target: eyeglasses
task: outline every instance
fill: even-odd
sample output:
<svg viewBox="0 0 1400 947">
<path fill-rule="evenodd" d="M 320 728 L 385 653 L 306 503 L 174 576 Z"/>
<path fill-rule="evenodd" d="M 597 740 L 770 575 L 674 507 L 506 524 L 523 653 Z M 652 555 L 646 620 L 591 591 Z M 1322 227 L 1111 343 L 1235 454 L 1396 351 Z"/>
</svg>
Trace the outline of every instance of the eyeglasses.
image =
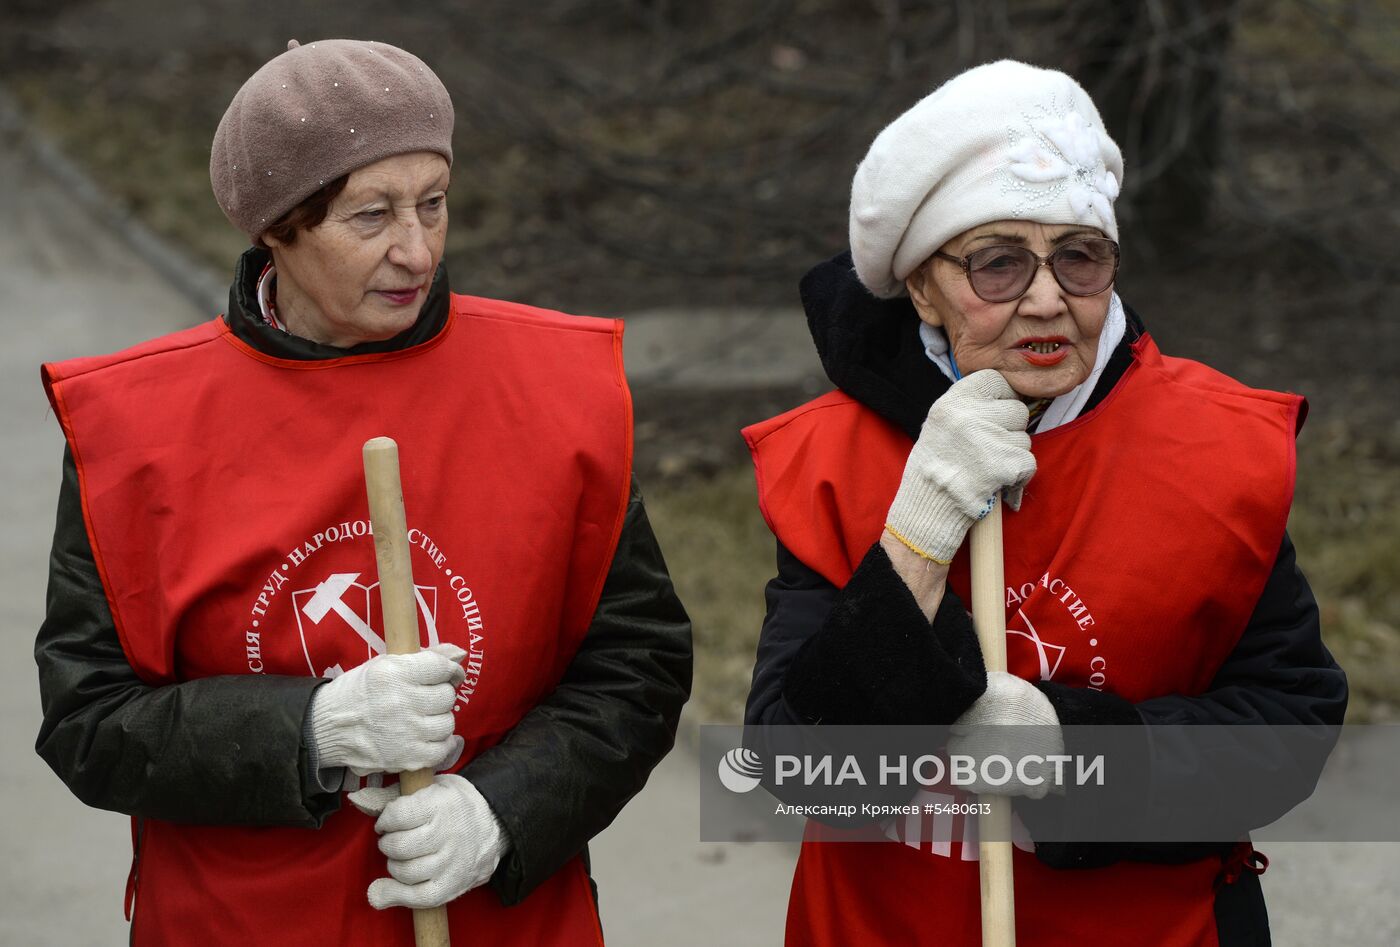
<svg viewBox="0 0 1400 947">
<path fill-rule="evenodd" d="M 1112 286 L 1119 264 L 1119 245 L 1107 238 L 1085 238 L 1066 243 L 1043 257 L 1024 247 L 1009 245 L 998 245 L 981 248 L 964 257 L 958 257 L 939 251 L 934 252 L 934 256 L 959 264 L 967 275 L 971 288 L 978 297 L 987 302 L 1004 302 L 1020 298 L 1028 291 L 1040 266 L 1049 266 L 1057 283 L 1069 294 L 1082 297 L 1097 295 Z"/>
</svg>

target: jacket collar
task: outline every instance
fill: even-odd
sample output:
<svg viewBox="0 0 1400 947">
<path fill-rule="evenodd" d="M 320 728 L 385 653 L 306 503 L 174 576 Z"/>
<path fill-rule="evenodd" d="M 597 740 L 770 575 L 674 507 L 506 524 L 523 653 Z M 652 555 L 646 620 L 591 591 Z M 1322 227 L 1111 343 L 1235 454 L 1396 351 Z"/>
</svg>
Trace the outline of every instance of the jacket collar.
<svg viewBox="0 0 1400 947">
<path fill-rule="evenodd" d="M 909 298 L 880 299 L 872 295 L 857 279 L 849 251 L 813 267 L 801 281 L 800 290 L 808 324 L 825 372 L 836 387 L 917 439 L 930 406 L 952 385 L 926 355 L 918 331 L 919 319 Z M 1082 412 L 1087 413 L 1108 394 L 1131 362 L 1131 345 L 1146 331 L 1139 317 L 1125 305 L 1127 328 Z"/>
<path fill-rule="evenodd" d="M 230 291 L 228 309 L 223 318 L 234 335 L 260 352 L 279 358 L 297 360 L 320 360 L 356 355 L 397 351 L 423 343 L 434 337 L 446 323 L 450 307 L 450 288 L 445 266 L 438 267 L 417 319 L 413 325 L 390 339 L 363 343 L 345 348 L 319 343 L 284 332 L 269 325 L 262 318 L 257 293 L 258 278 L 271 258 L 270 251 L 260 247 L 251 247 L 239 257 Z"/>
</svg>

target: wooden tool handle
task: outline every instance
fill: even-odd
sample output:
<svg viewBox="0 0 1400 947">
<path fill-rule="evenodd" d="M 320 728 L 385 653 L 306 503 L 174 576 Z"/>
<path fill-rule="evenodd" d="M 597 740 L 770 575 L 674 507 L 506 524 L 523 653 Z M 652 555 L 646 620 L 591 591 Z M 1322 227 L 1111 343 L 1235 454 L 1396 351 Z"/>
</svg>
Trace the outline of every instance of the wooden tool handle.
<svg viewBox="0 0 1400 947">
<path fill-rule="evenodd" d="M 1011 831 L 1011 806 L 1009 797 L 987 795 L 977 800 L 985 806 L 979 816 L 979 866 L 980 870 L 983 947 L 1015 947 L 1015 919 Z M 1002 523 L 1002 501 L 999 496 L 991 511 L 971 527 L 970 544 L 972 604 L 973 620 L 987 672 L 1007 670 Z"/>
<path fill-rule="evenodd" d="M 420 650 L 419 627 L 399 466 L 398 445 L 390 437 L 376 437 L 363 444 L 363 459 L 370 516 L 376 556 L 387 653 L 410 654 Z M 446 906 L 413 911 L 416 947 L 451 947 Z M 399 780 L 402 794 L 409 795 L 433 783 L 434 774 L 431 769 L 400 773 Z"/>
</svg>

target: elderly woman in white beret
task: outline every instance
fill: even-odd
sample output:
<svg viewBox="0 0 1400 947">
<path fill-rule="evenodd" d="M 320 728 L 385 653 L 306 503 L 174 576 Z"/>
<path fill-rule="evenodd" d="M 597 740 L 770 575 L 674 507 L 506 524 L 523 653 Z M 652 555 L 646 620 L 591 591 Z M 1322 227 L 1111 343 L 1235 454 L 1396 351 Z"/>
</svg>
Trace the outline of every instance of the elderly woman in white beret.
<svg viewBox="0 0 1400 947">
<path fill-rule="evenodd" d="M 412 909 L 445 905 L 459 943 L 570 945 L 602 942 L 585 844 L 613 819 L 669 748 L 690 681 L 690 624 L 675 595 L 630 469 L 630 403 L 620 361 L 620 324 L 450 293 L 443 259 L 453 161 L 453 106 L 442 83 L 418 57 L 383 43 L 337 40 L 290 46 L 251 77 L 234 98 L 215 135 L 210 174 L 220 207 L 253 244 L 238 262 L 225 315 L 125 351 L 44 366 L 44 381 L 67 440 L 45 619 L 36 644 L 44 714 L 37 750 L 82 802 L 133 816 L 134 855 L 126 899 L 134 944 L 412 944 Z M 386 655 L 359 448 L 378 434 L 398 440 L 424 651 Z M 400 798 L 393 773 L 437 768 L 433 785 Z"/>
<path fill-rule="evenodd" d="M 890 124 L 876 139 L 854 177 L 850 218 L 851 252 L 815 267 L 802 282 L 802 297 L 822 363 L 838 390 L 748 430 L 764 513 L 778 540 L 778 575 L 771 581 L 746 718 L 751 725 L 1020 723 L 1030 752 L 1074 752 L 1073 724 L 1340 724 L 1348 697 L 1345 677 L 1321 642 L 1316 606 L 1284 529 L 1292 496 L 1293 440 L 1306 408 L 1297 396 L 1250 389 L 1204 366 L 1160 354 L 1141 318 L 1114 293 L 1120 253 L 1114 205 L 1125 172 L 1120 153 L 1083 88 L 1062 73 L 1004 60 L 957 75 Z M 1036 806 L 1093 807 L 1094 796 L 1027 772 L 1000 786 L 972 784 L 963 789 L 1014 796 L 1025 828 L 1014 851 L 1018 944 L 1265 944 L 1269 932 L 1257 874 L 1267 862 L 1248 845 L 1036 842 Z M 976 831 L 960 817 L 896 832 L 888 843 L 804 844 L 791 891 L 787 943 L 795 945 L 980 944 Z M 1004 533 L 1009 672 L 986 674 L 968 613 L 967 531 L 1002 496 L 1006 502 Z M 948 748 L 975 756 L 983 749 L 969 741 Z"/>
</svg>

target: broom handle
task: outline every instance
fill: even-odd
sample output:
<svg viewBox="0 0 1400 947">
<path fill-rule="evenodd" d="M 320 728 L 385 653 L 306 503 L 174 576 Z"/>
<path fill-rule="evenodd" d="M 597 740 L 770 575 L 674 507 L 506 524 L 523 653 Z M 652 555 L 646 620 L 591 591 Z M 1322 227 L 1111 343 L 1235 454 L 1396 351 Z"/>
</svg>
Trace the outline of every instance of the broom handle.
<svg viewBox="0 0 1400 947">
<path fill-rule="evenodd" d="M 388 437 L 376 437 L 363 444 L 363 461 L 377 564 L 386 645 L 388 654 L 412 654 L 420 650 L 419 628 L 400 474 L 397 443 Z M 451 947 L 446 906 L 413 910 L 416 947 Z M 431 768 L 400 773 L 399 781 L 402 794 L 409 795 L 433 783 L 434 774 Z"/>
<path fill-rule="evenodd" d="M 1015 947 L 1015 919 L 1011 831 L 1011 806 L 1009 796 L 984 795 L 977 798 L 982 805 L 979 816 L 979 859 L 983 947 Z M 1003 555 L 1002 502 L 999 495 L 990 512 L 972 525 L 970 533 L 970 553 L 973 620 L 987 672 L 1007 670 Z"/>
</svg>

